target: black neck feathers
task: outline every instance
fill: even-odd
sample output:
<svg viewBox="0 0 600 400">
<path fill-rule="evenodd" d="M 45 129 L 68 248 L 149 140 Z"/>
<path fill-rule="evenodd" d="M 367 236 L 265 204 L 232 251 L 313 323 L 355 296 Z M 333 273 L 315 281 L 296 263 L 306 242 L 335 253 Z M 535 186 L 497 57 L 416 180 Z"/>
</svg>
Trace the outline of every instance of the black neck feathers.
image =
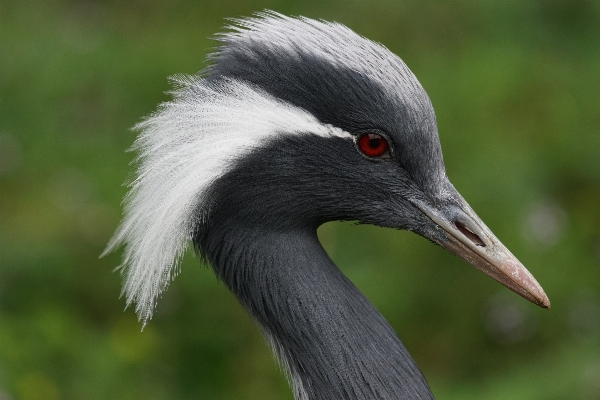
<svg viewBox="0 0 600 400">
<path fill-rule="evenodd" d="M 371 187 L 356 186 L 356 182 L 365 181 L 339 166 L 360 162 L 362 158 L 354 149 L 351 141 L 337 138 L 320 139 L 311 135 L 276 140 L 261 151 L 255 152 L 214 183 L 208 202 L 208 214 L 200 218 L 193 236 L 196 249 L 212 266 L 216 274 L 230 289 L 250 314 L 261 326 L 284 367 L 288 370 L 298 400 L 345 399 L 433 399 L 423 376 L 394 331 L 375 308 L 332 262 L 317 239 L 316 230 L 321 223 L 331 220 L 349 219 L 351 215 L 376 214 L 379 206 L 372 198 L 377 190 L 377 178 Z M 403 213 L 400 207 L 397 216 Z"/>
<path fill-rule="evenodd" d="M 315 229 L 307 227 L 285 232 L 244 229 L 232 229 L 235 221 L 210 221 L 212 227 L 197 236 L 196 243 L 217 274 L 237 297 L 241 303 L 261 326 L 283 365 L 287 368 L 298 399 L 314 400 L 319 399 L 433 399 L 425 379 L 393 330 L 374 307 L 331 261 L 318 241 Z"/>
</svg>

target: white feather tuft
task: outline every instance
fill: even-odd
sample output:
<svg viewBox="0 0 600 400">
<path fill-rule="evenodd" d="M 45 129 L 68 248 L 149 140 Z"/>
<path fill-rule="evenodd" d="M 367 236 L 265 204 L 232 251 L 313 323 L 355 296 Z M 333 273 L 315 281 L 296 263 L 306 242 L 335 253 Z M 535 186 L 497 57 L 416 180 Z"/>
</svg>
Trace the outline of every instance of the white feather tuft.
<svg viewBox="0 0 600 400">
<path fill-rule="evenodd" d="M 172 78 L 175 87 L 173 100 L 161 105 L 156 112 L 135 127 L 140 133 L 133 147 L 138 152 L 136 176 L 129 184 L 130 189 L 125 199 L 124 217 L 120 226 L 104 251 L 103 255 L 124 244 L 125 249 L 121 268 L 125 277 L 123 289 L 127 304 L 136 303 L 136 312 L 144 324 L 151 318 L 157 299 L 177 273 L 180 260 L 189 244 L 194 226 L 199 218 L 206 218 L 207 210 L 203 207 L 207 190 L 214 181 L 228 171 L 242 157 L 278 135 L 303 133 L 324 136 L 351 137 L 348 133 L 321 123 L 310 113 L 275 98 L 247 84 L 232 79 L 210 84 L 198 77 L 180 75 Z"/>
</svg>

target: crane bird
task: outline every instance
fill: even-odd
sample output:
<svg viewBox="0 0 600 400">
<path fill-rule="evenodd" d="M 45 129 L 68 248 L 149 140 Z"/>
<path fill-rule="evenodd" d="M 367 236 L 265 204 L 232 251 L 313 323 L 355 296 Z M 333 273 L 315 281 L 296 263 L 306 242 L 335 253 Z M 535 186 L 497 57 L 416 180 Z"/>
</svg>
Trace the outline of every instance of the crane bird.
<svg viewBox="0 0 600 400">
<path fill-rule="evenodd" d="M 405 63 L 382 45 L 366 39 L 341 24 L 288 17 L 269 11 L 238 21 L 219 37 L 220 46 L 209 58 L 211 65 L 197 76 L 175 76 L 173 98 L 137 126 L 137 168 L 125 201 L 124 217 L 106 252 L 123 245 L 124 294 L 128 305 L 133 303 L 143 324 L 151 318 L 157 299 L 177 273 L 182 255 L 190 242 L 261 328 L 288 377 L 296 399 L 429 399 L 434 398 L 421 372 L 389 324 L 376 309 L 332 262 L 317 239 L 317 227 L 328 221 L 343 220 L 413 231 L 459 256 L 521 296 L 542 307 L 549 308 L 549 300 L 536 280 L 491 232 L 446 177 L 434 112 L 427 94 Z"/>
</svg>

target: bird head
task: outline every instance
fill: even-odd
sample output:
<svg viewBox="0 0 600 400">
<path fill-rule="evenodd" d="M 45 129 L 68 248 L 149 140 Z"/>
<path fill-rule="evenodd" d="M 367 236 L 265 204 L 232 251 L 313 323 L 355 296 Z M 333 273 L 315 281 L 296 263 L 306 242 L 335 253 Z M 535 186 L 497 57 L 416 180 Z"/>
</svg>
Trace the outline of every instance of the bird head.
<svg viewBox="0 0 600 400">
<path fill-rule="evenodd" d="M 381 45 L 368 40 L 339 24 L 284 17 L 274 13 L 265 13 L 253 18 L 237 21 L 231 32 L 220 35 L 221 47 L 209 57 L 213 64 L 198 76 L 175 76 L 174 99 L 136 127 L 141 132 L 134 147 L 138 150 L 138 170 L 126 200 L 125 217 L 107 250 L 124 243 L 125 292 L 129 302 L 137 302 L 137 310 L 144 321 L 151 316 L 154 303 L 171 279 L 186 245 L 208 230 L 258 229 L 276 231 L 312 228 L 331 220 L 353 220 L 373 225 L 414 231 L 452 252 L 535 304 L 548 308 L 550 302 L 535 279 L 483 223 L 446 177 L 433 107 L 424 89 L 402 60 Z"/>
</svg>

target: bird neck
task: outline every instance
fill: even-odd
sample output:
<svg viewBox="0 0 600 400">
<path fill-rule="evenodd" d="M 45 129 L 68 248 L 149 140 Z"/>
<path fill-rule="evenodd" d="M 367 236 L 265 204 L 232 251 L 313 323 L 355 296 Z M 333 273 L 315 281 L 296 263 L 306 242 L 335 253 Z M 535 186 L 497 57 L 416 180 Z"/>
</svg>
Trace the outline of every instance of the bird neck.
<svg viewBox="0 0 600 400">
<path fill-rule="evenodd" d="M 260 324 L 274 352 L 287 372 L 297 400 L 336 399 L 433 399 L 432 395 L 422 374 L 394 331 L 376 309 L 333 263 L 317 240 L 316 229 L 300 229 L 283 233 L 246 230 L 237 228 L 234 234 L 212 235 L 204 236 L 199 245 L 220 278 L 224 281 L 246 309 Z M 233 232 L 221 226 L 220 232 Z"/>
</svg>

